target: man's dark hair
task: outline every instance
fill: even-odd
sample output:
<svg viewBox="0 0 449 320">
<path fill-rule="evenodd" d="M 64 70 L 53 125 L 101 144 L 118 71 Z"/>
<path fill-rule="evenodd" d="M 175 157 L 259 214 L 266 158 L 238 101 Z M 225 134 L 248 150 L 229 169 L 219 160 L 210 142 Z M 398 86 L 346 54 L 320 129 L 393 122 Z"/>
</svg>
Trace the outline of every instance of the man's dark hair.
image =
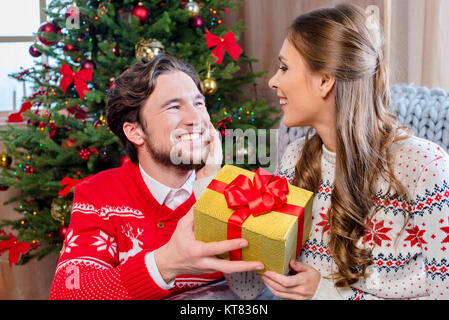
<svg viewBox="0 0 449 320">
<path fill-rule="evenodd" d="M 113 133 L 118 136 L 129 159 L 136 164 L 138 163 L 137 150 L 134 144 L 128 140 L 123 130 L 123 126 L 124 122 L 137 123 L 145 130 L 147 125 L 141 118 L 141 110 L 145 102 L 154 90 L 157 77 L 163 74 L 174 71 L 180 71 L 185 73 L 190 76 L 202 94 L 204 93 L 201 81 L 196 71 L 190 64 L 166 54 L 160 54 L 150 61 L 144 60 L 135 64 L 129 69 L 116 78 L 114 82 L 114 86 L 110 88 L 107 99 L 106 110 L 106 118 L 108 126 Z"/>
</svg>

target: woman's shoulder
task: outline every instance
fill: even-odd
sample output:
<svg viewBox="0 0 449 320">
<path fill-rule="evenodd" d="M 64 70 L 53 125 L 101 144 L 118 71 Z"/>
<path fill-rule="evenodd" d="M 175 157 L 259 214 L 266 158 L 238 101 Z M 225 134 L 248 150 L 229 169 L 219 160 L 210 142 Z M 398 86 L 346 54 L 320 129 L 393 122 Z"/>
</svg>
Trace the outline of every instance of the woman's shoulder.
<svg viewBox="0 0 449 320">
<path fill-rule="evenodd" d="M 290 143 L 287 147 L 283 155 L 279 164 L 278 163 L 277 175 L 286 177 L 289 182 L 293 179 L 296 165 L 299 160 L 300 154 L 305 142 L 305 137 L 296 140 Z"/>
<path fill-rule="evenodd" d="M 408 165 L 415 164 L 421 167 L 425 167 L 429 164 L 435 161 L 440 159 L 449 157 L 446 151 L 440 146 L 437 143 L 412 135 L 407 138 L 403 140 L 395 142 L 392 147 L 392 150 L 396 157 L 397 164 L 403 163 L 407 163 Z"/>
<path fill-rule="evenodd" d="M 436 185 L 442 185 L 449 181 L 449 156 L 445 150 L 437 144 L 431 141 L 413 135 L 403 140 L 395 142 L 392 146 L 392 150 L 394 161 L 394 168 L 396 177 L 408 188 L 417 192 L 421 190 L 431 190 L 428 192 L 432 192 Z"/>
</svg>

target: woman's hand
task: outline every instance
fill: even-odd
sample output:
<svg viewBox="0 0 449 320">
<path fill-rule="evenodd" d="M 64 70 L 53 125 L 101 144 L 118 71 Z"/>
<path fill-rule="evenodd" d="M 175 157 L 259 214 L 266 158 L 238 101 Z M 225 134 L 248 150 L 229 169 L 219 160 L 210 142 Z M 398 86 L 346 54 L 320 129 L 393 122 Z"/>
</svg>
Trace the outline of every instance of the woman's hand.
<svg viewBox="0 0 449 320">
<path fill-rule="evenodd" d="M 290 276 L 286 276 L 270 271 L 265 272 L 261 277 L 264 283 L 274 295 L 282 299 L 297 300 L 310 300 L 314 296 L 319 284 L 321 276 L 319 272 L 312 267 L 311 267 L 291 259 L 290 264 L 292 268 L 297 274 Z"/>
</svg>

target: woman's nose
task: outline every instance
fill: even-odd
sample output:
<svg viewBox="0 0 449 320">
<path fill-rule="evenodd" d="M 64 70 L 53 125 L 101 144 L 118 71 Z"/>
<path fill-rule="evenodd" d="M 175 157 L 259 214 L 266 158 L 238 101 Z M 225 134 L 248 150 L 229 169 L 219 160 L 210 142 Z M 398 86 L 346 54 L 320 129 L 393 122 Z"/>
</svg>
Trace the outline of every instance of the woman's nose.
<svg viewBox="0 0 449 320">
<path fill-rule="evenodd" d="M 276 74 L 272 76 L 268 83 L 268 85 L 271 89 L 276 90 L 278 88 L 277 73 Z"/>
</svg>

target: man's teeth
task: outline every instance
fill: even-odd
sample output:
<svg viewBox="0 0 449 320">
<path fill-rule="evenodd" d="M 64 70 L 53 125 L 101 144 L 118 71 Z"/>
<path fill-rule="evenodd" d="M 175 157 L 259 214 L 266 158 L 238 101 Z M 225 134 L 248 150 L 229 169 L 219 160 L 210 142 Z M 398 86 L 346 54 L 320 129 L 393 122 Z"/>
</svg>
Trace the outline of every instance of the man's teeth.
<svg viewBox="0 0 449 320">
<path fill-rule="evenodd" d="M 187 134 L 180 136 L 180 140 L 183 141 L 194 140 L 198 140 L 200 138 L 200 134 L 196 133 L 192 134 Z"/>
</svg>

